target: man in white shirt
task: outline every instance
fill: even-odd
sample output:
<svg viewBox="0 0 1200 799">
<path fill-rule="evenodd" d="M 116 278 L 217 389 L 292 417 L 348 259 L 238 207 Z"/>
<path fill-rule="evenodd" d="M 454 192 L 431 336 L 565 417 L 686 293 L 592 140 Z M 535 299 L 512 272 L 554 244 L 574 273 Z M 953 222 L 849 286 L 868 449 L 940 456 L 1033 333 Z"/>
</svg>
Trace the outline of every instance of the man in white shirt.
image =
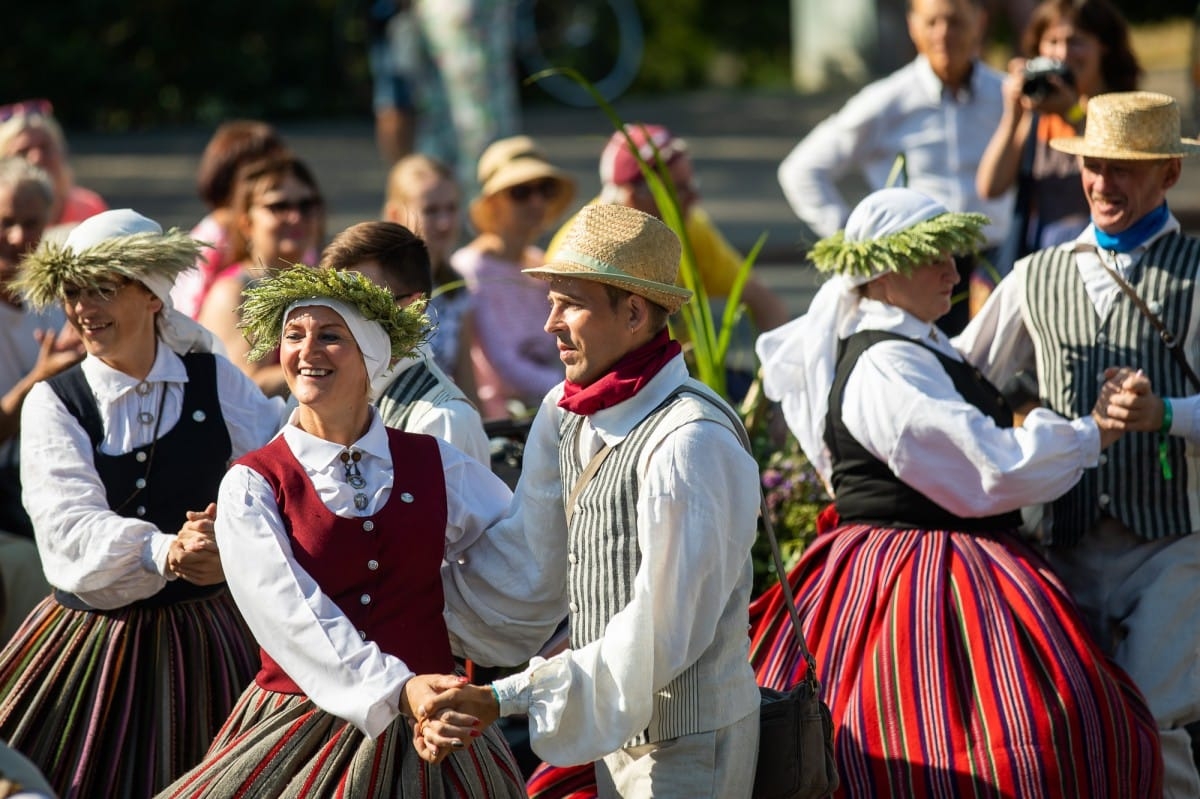
<svg viewBox="0 0 1200 799">
<path fill-rule="evenodd" d="M 831 236 L 844 226 L 851 208 L 835 183 L 853 170 L 862 174 L 872 191 L 891 185 L 906 185 L 934 199 L 953 212 L 980 212 L 991 218 L 983 258 L 1006 237 L 1014 198 L 1012 191 L 994 200 L 983 201 L 974 189 L 977 166 L 1003 112 L 1002 87 L 1004 76 L 981 62 L 978 56 L 987 22 L 982 0 L 909 0 L 908 29 L 919 56 L 904 68 L 864 88 L 832 116 L 820 123 L 787 156 L 778 169 L 779 182 L 794 212 L 820 237 Z M 967 303 L 963 300 L 938 322 L 944 331 L 957 333 L 966 322 Z M 972 259 L 959 259 L 959 274 L 965 279 L 976 264 Z M 902 173 L 892 176 L 898 155 L 904 158 Z M 966 283 L 961 281 L 956 291 L 965 293 Z"/>
<path fill-rule="evenodd" d="M 489 444 L 479 412 L 463 392 L 437 365 L 427 342 L 421 342 L 412 356 L 402 359 L 385 372 L 372 386 L 373 402 L 386 426 L 409 432 L 429 434 L 445 440 L 486 466 L 491 464 Z M 320 265 L 325 268 L 358 271 L 375 283 L 388 289 L 402 308 L 422 298 L 428 299 L 433 290 L 430 260 L 424 243 L 406 227 L 390 221 L 370 221 L 354 225 L 335 236 L 323 253 Z"/>
<path fill-rule="evenodd" d="M 1200 274 L 1200 240 L 1185 235 L 1167 208 L 1166 193 L 1179 180 L 1184 157 L 1200 154 L 1200 142 L 1181 139 L 1179 109 L 1172 97 L 1148 92 L 1109 93 L 1092 99 L 1085 135 L 1051 140 L 1054 148 L 1080 157 L 1083 188 L 1091 210 L 1091 223 L 1076 240 L 1020 259 L 955 345 L 997 385 L 1020 370 L 1036 368 L 1042 404 L 1071 419 L 1108 391 L 1110 425 L 1128 431 L 1072 489 L 1048 508 L 1044 533 L 1047 557 L 1075 599 L 1101 646 L 1133 677 L 1158 722 L 1165 769 L 1165 797 L 1200 797 L 1200 787 L 1187 728 L 1200 722 L 1200 610 L 1200 495 L 1195 488 L 1200 477 L 1200 379 L 1193 374 L 1200 361 L 1200 321 L 1194 311 Z M 1164 343 L 1159 325 L 1177 341 L 1177 348 Z"/>
<path fill-rule="evenodd" d="M 455 688 L 423 709 L 434 718 L 452 706 L 488 723 L 500 715 L 529 714 L 532 750 L 555 766 L 595 763 L 601 797 L 750 797 L 756 764 L 759 695 L 748 660 L 748 607 L 759 494 L 757 465 L 742 443 L 745 431 L 723 400 L 689 377 L 679 346 L 667 333 L 667 319 L 691 294 L 675 285 L 681 246 L 673 233 L 654 217 L 617 204 L 597 204 L 581 210 L 552 262 L 528 272 L 548 280 L 551 309 L 545 328 L 556 337 L 567 380 L 547 394 L 529 433 L 522 476 L 509 515 L 477 542 L 469 559 L 449 565 L 447 593 L 472 596 L 480 618 L 450 620 L 451 635 L 468 635 L 474 625 L 512 630 L 516 642 L 539 620 L 570 618 L 570 649 L 491 685 Z M 521 653 L 497 653 L 498 662 L 512 662 Z"/>
</svg>

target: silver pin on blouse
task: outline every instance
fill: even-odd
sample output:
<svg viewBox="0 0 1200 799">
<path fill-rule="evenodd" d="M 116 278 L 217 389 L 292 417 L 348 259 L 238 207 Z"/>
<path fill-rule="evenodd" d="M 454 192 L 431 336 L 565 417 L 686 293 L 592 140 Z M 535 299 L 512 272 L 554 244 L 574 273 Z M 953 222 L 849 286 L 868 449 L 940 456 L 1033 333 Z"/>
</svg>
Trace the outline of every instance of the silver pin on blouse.
<svg viewBox="0 0 1200 799">
<path fill-rule="evenodd" d="M 363 510 L 367 507 L 368 501 L 368 497 L 363 493 L 355 493 L 353 501 L 356 509 Z"/>
</svg>

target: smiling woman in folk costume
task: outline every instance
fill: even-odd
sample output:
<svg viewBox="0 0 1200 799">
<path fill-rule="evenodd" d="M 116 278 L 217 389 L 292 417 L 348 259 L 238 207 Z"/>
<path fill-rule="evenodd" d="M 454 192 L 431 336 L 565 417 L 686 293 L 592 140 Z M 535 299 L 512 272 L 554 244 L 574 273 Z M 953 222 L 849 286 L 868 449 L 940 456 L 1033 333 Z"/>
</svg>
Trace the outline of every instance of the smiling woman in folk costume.
<svg viewBox="0 0 1200 799">
<path fill-rule="evenodd" d="M 884 189 L 866 197 L 850 216 L 845 230 L 816 244 L 810 256 L 820 270 L 835 273 L 814 298 L 808 314 L 758 339 L 766 394 L 781 401 L 788 423 L 835 497 L 840 526 L 817 537 L 790 576 L 833 717 L 842 797 L 1143 797 L 1161 794 L 1161 761 L 1153 719 L 1128 677 L 1102 655 L 1068 596 L 1042 559 L 1016 535 L 1021 506 L 1052 500 L 1073 485 L 1118 435 L 1101 429 L 1098 413 L 1071 422 L 1039 408 L 1017 429 L 999 393 L 965 362 L 933 324 L 948 309 L 956 275 L 951 254 L 977 245 L 984 216 L 949 212 L 935 201 L 909 189 Z M 755 636 L 779 655 L 759 670 L 760 681 L 801 670 L 790 626 L 769 617 Z"/>
<path fill-rule="evenodd" d="M 60 302 L 88 351 L 82 363 L 32 388 L 22 411 L 21 478 L 46 577 L 55 590 L 32 613 L 0 656 L 0 735 L 39 765 L 62 797 L 148 797 L 199 759 L 254 665 L 251 641 L 223 584 L 221 560 L 213 539 L 213 502 L 228 461 L 262 445 L 277 428 L 283 404 L 269 402 L 234 365 L 210 352 L 210 334 L 171 307 L 169 292 L 176 275 L 193 264 L 199 247 L 189 238 L 127 209 L 101 213 L 76 226 L 63 245 L 45 242 L 25 260 L 15 287 L 34 308 Z"/>
<path fill-rule="evenodd" d="M 216 528 L 231 590 L 262 649 L 260 669 L 202 763 L 163 794 L 172 797 L 395 797 L 524 797 L 519 771 L 502 737 L 493 729 L 483 731 L 472 717 L 450 712 L 420 719 L 422 704 L 440 690 L 457 685 L 453 653 L 491 665 L 489 641 L 450 640 L 444 615 L 458 612 L 443 601 L 441 562 L 471 557 L 470 546 L 507 508 L 511 492 L 486 467 L 438 438 L 386 428 L 370 402 L 370 385 L 397 358 L 412 354 L 428 327 L 421 300 L 399 308 L 391 293 L 358 273 L 297 267 L 265 279 L 247 291 L 242 315 L 253 358 L 278 346 L 285 379 L 299 407 L 272 443 L 234 464 L 221 486 Z"/>
</svg>

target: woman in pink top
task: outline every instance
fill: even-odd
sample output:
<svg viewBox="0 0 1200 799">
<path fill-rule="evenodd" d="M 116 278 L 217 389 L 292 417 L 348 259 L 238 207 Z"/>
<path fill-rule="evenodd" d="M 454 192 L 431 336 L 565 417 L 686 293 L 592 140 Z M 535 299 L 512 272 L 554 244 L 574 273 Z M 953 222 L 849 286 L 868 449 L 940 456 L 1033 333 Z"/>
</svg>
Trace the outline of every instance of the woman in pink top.
<svg viewBox="0 0 1200 799">
<path fill-rule="evenodd" d="M 544 252 L 533 244 L 566 210 L 575 195 L 575 183 L 566 173 L 548 163 L 528 136 L 518 136 L 496 141 L 482 155 L 477 172 L 481 191 L 470 207 L 470 218 L 479 235 L 451 257 L 451 265 L 462 274 L 474 298 L 474 333 L 471 349 L 481 413 L 485 419 L 510 416 L 512 403 L 535 408 L 548 390 L 564 379 L 555 339 L 542 328 L 548 311 L 545 283 L 520 272 L 543 264 Z"/>
</svg>

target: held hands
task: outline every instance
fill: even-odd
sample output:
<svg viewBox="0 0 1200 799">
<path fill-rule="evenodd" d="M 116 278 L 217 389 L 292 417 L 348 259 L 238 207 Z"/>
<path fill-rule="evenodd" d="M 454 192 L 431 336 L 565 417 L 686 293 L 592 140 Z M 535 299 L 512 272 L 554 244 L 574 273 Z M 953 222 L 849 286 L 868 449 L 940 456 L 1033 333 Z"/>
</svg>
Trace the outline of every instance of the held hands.
<svg viewBox="0 0 1200 799">
<path fill-rule="evenodd" d="M 187 520 L 168 549 L 167 566 L 170 572 L 194 584 L 204 586 L 222 582 L 224 577 L 214 533 L 216 503 L 210 503 L 204 511 L 187 511 Z"/>
<path fill-rule="evenodd" d="M 413 677 L 406 683 L 400 699 L 400 711 L 414 720 L 413 745 L 419 756 L 431 764 L 438 764 L 452 752 L 464 748 L 470 740 L 480 736 L 483 730 L 496 719 L 499 710 L 489 689 L 469 685 L 466 678 L 453 675 L 426 674 Z M 472 704 L 461 697 L 469 690 L 486 692 L 494 709 L 490 716 L 472 714 Z"/>
<path fill-rule="evenodd" d="M 1102 446 L 1106 446 L 1125 432 L 1158 432 L 1162 426 L 1164 410 L 1164 401 L 1153 392 L 1150 381 L 1141 370 L 1134 371 L 1128 367 L 1111 367 L 1105 370 L 1105 381 L 1092 414 L 1101 430 Z M 1112 432 L 1117 434 L 1110 439 L 1105 437 Z"/>
</svg>

